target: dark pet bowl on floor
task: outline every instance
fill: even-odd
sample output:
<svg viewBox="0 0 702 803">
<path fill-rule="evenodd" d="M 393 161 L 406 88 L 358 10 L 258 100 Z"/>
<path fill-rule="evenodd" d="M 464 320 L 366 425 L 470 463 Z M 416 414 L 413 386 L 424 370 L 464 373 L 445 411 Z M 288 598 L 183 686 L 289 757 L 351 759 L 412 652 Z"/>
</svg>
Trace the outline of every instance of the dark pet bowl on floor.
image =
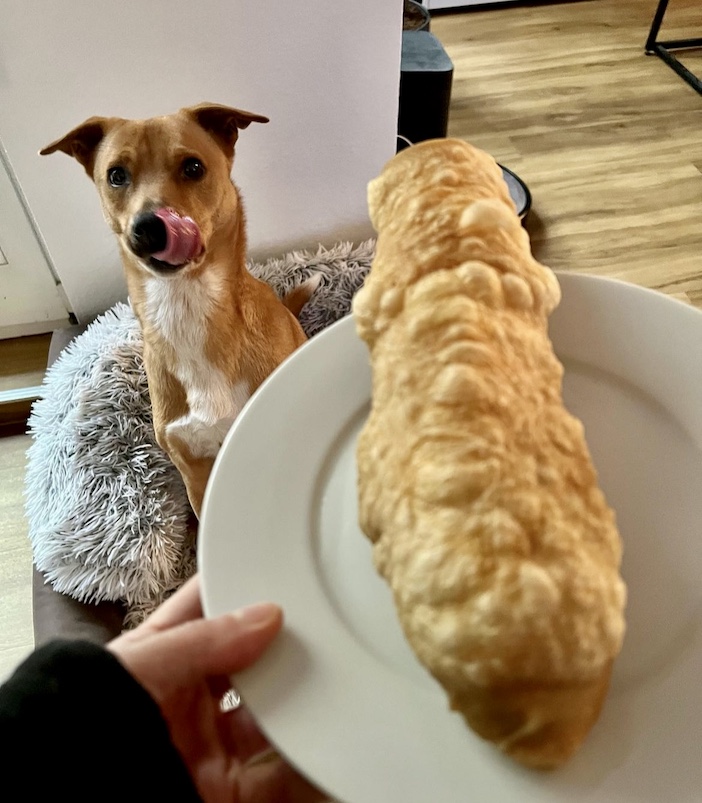
<svg viewBox="0 0 702 803">
<path fill-rule="evenodd" d="M 418 31 L 430 31 L 430 12 L 420 3 L 415 0 L 405 0 L 404 7 L 403 26 L 403 30 Z"/>
<path fill-rule="evenodd" d="M 531 207 L 532 201 L 531 193 L 523 180 L 512 171 L 502 165 L 499 165 L 503 172 L 503 176 L 507 184 L 510 195 L 516 206 L 518 214 L 521 220 L 524 221 Z"/>
</svg>

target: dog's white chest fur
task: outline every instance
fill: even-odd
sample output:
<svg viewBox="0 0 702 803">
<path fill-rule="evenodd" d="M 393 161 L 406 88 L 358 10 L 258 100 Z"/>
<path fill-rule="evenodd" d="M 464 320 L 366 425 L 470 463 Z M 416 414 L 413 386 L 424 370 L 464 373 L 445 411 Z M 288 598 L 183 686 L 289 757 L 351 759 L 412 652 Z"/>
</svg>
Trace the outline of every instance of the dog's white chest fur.
<svg viewBox="0 0 702 803">
<path fill-rule="evenodd" d="M 232 423 L 250 396 L 250 388 L 245 381 L 233 381 L 205 358 L 206 338 L 211 335 L 208 325 L 212 312 L 223 289 L 215 271 L 210 271 L 209 275 L 198 278 L 189 277 L 149 278 L 146 285 L 146 313 L 151 326 L 175 349 L 177 361 L 174 373 L 185 389 L 190 410 L 188 414 L 166 425 L 166 436 L 175 436 L 186 444 L 194 457 L 215 457 Z"/>
</svg>

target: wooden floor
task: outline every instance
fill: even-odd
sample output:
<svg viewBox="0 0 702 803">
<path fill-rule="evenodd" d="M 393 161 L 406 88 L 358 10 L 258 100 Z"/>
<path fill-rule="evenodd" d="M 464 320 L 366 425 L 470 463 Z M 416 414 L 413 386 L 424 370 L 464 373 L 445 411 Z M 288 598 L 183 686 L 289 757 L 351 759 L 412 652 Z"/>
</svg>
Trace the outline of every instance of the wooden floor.
<svg viewBox="0 0 702 803">
<path fill-rule="evenodd" d="M 23 505 L 23 486 L 26 450 L 30 440 L 26 434 L 0 437 L 0 681 L 5 677 L 13 666 L 30 652 L 33 646 L 33 633 L 31 609 L 31 556 Z"/>
<path fill-rule="evenodd" d="M 615 276 L 702 304 L 702 98 L 657 57 L 645 56 L 643 50 L 657 0 L 584 0 L 577 2 L 493 10 L 436 17 L 431 26 L 455 64 L 450 133 L 486 149 L 525 180 L 534 197 L 534 213 L 528 224 L 536 256 L 553 268 Z M 670 4 L 662 34 L 665 38 L 702 37 L 699 0 L 678 0 Z M 684 59 L 702 77 L 702 56 Z"/>
<path fill-rule="evenodd" d="M 50 341 L 50 335 L 38 335 L 9 340 L 0 340 L 0 393 L 21 388 L 35 386 L 41 384 L 47 360 Z"/>
<path fill-rule="evenodd" d="M 529 226 L 537 256 L 552 268 L 617 276 L 702 305 L 702 99 L 657 58 L 644 56 L 643 47 L 657 0 L 582 0 L 578 2 L 514 7 L 435 16 L 431 28 L 447 48 L 455 66 L 450 132 L 483 147 L 526 180 L 535 199 Z M 26 435 L 0 439 L 0 678 L 31 647 L 30 564 L 21 494 Z M 667 15 L 666 38 L 702 36 L 699 0 L 675 0 Z M 689 56 L 686 62 L 702 76 L 702 58 Z"/>
</svg>

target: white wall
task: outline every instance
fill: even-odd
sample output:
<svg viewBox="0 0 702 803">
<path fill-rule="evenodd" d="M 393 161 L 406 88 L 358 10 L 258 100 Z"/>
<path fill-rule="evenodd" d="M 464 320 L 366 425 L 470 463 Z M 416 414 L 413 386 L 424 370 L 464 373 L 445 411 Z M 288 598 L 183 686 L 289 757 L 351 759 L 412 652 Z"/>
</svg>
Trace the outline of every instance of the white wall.
<svg viewBox="0 0 702 803">
<path fill-rule="evenodd" d="M 365 203 L 365 185 L 395 151 L 403 0 L 170 0 L 2 0 L 0 19 L 0 137 L 75 313 L 83 319 L 109 306 L 125 292 L 115 244 L 101 216 L 95 191 L 79 165 L 61 154 L 39 158 L 37 150 L 92 114 L 143 117 L 166 113 L 205 100 L 231 104 L 271 117 L 269 125 L 250 127 L 240 135 L 233 177 L 243 191 L 248 213 L 251 252 L 254 257 L 343 238 L 358 239 L 371 234 Z"/>
<path fill-rule="evenodd" d="M 18 197 L 0 151 L 0 338 L 10 338 L 51 331 L 69 323 L 67 310 L 30 222 Z"/>
</svg>

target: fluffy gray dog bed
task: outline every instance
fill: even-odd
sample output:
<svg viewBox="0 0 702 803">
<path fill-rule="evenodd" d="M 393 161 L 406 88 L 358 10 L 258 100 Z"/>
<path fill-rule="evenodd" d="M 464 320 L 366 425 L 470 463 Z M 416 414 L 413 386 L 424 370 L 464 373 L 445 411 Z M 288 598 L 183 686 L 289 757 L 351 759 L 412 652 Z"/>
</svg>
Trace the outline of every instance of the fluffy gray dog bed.
<svg viewBox="0 0 702 803">
<path fill-rule="evenodd" d="M 26 480 L 26 507 L 35 564 L 56 590 L 83 601 L 124 601 L 128 607 L 128 626 L 138 622 L 195 571 L 195 556 L 192 519 L 181 477 L 155 441 L 146 378 L 143 367 L 141 333 L 130 306 L 120 303 L 92 323 L 87 330 L 72 342 L 46 374 L 42 397 L 34 406 L 28 426 L 34 441 L 28 452 Z M 320 248 L 316 254 L 297 252 L 250 268 L 252 273 L 270 284 L 281 296 L 315 273 L 322 273 L 321 284 L 301 314 L 301 324 L 309 338 L 350 311 L 350 301 L 370 268 L 375 243 L 368 241 L 355 248 L 343 243 L 330 250 Z"/>
</svg>

